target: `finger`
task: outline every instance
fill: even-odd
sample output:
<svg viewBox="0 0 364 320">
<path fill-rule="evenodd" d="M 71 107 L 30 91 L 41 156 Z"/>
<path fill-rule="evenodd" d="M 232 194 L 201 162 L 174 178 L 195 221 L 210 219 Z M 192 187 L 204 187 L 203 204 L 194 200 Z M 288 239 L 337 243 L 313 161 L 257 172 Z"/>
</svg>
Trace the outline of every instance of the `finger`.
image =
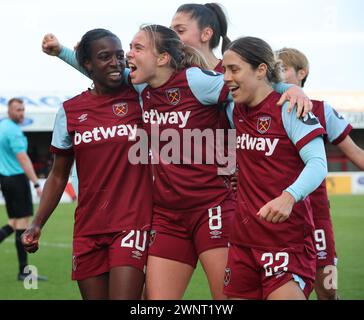
<svg viewBox="0 0 364 320">
<path fill-rule="evenodd" d="M 33 236 L 29 234 L 23 234 L 21 238 L 24 245 L 26 245 L 32 243 L 33 239 Z"/>
<path fill-rule="evenodd" d="M 267 206 L 263 206 L 259 211 L 257 214 L 260 218 L 260 219 L 264 219 L 265 220 L 270 211 L 270 210 Z"/>
<path fill-rule="evenodd" d="M 309 98 L 305 98 L 304 101 L 304 109 L 302 113 L 302 117 L 306 116 L 308 113 L 312 111 L 313 105 L 310 99 Z"/>
<path fill-rule="evenodd" d="M 272 222 L 273 218 L 276 216 L 276 212 L 272 211 L 270 211 L 265 220 L 268 222 Z"/>
<path fill-rule="evenodd" d="M 295 97 L 291 97 L 289 100 L 289 105 L 287 111 L 290 112 L 292 111 L 297 102 L 297 98 Z"/>
<path fill-rule="evenodd" d="M 283 215 L 279 218 L 278 223 L 281 223 L 285 221 L 288 217 L 287 217 Z"/>
<path fill-rule="evenodd" d="M 272 219 L 271 222 L 275 224 L 278 223 L 281 217 L 281 215 L 280 214 L 276 214 Z"/>
<path fill-rule="evenodd" d="M 38 246 L 31 246 L 33 247 L 29 247 L 25 249 L 28 253 L 32 253 L 36 252 L 39 248 Z"/>
<path fill-rule="evenodd" d="M 277 103 L 278 106 L 284 105 L 283 104 L 287 99 L 287 93 L 283 93 L 281 97 Z M 289 112 L 292 110 L 286 110 Z"/>
<path fill-rule="evenodd" d="M 304 100 L 302 99 L 297 99 L 296 105 L 297 105 L 296 117 L 299 118 L 301 115 L 304 109 Z"/>
</svg>

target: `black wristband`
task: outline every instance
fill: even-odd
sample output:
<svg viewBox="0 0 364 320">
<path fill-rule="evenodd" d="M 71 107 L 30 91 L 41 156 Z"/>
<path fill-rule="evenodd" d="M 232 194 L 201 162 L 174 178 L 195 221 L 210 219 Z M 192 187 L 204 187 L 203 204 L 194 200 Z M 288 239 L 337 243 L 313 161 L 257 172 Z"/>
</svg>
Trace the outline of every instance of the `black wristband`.
<svg viewBox="0 0 364 320">
<path fill-rule="evenodd" d="M 41 185 L 37 182 L 38 183 L 34 183 L 33 185 L 35 189 L 39 188 L 40 186 Z"/>
</svg>

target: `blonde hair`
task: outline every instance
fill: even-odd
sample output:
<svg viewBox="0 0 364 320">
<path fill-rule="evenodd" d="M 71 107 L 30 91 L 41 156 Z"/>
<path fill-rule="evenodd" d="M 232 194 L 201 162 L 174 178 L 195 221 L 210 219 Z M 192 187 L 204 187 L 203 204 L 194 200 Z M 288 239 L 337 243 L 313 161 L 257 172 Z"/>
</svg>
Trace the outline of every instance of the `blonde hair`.
<svg viewBox="0 0 364 320">
<path fill-rule="evenodd" d="M 199 67 L 203 69 L 207 69 L 208 65 L 205 59 L 201 53 L 197 50 L 189 46 L 183 44 L 179 37 L 172 29 L 165 27 L 161 25 L 144 25 L 140 27 L 140 31 L 145 31 L 149 37 L 154 47 L 158 54 L 166 52 L 171 56 L 170 67 L 176 70 L 181 70 L 190 67 L 195 66 Z"/>
<path fill-rule="evenodd" d="M 303 88 L 305 82 L 306 82 L 309 72 L 309 62 L 306 56 L 300 51 L 296 49 L 292 48 L 287 48 L 285 47 L 281 49 L 276 51 L 277 58 L 281 60 L 283 64 L 294 68 L 297 73 L 300 70 L 304 69 L 307 73 L 306 77 L 302 80 L 302 86 Z"/>
</svg>

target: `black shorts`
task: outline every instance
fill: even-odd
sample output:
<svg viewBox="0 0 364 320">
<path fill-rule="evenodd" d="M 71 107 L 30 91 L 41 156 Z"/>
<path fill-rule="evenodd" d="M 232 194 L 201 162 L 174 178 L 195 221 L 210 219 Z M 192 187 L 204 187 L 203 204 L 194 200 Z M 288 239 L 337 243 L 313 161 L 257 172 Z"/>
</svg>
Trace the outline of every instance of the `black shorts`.
<svg viewBox="0 0 364 320">
<path fill-rule="evenodd" d="M 5 199 L 6 207 L 9 219 L 18 218 L 28 217 L 33 215 L 33 207 L 32 198 L 29 181 L 25 174 L 17 174 L 19 175 L 7 176 L 0 175 L 1 190 Z"/>
</svg>

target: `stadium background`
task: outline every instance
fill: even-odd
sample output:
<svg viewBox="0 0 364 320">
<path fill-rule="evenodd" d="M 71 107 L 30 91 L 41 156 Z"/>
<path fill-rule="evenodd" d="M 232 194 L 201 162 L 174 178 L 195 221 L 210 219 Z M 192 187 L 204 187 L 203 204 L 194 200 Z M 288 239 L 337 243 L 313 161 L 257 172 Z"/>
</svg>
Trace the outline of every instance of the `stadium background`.
<svg viewBox="0 0 364 320">
<path fill-rule="evenodd" d="M 63 101 L 90 86 L 90 81 L 56 59 L 44 55 L 39 48 L 44 33 L 54 32 L 66 46 L 72 47 L 87 30 L 97 27 L 106 27 L 120 36 L 126 50 L 133 35 L 142 23 L 158 23 L 168 25 L 176 9 L 183 1 L 150 1 L 139 0 L 138 6 L 121 7 L 121 1 L 107 0 L 101 4 L 95 1 L 64 1 L 50 5 L 48 1 L 5 0 L 0 3 L 2 39 L 4 49 L 0 51 L 0 65 L 2 72 L 0 79 L 0 119 L 6 116 L 6 102 L 13 96 L 23 97 L 26 105 L 26 119 L 23 129 L 29 140 L 29 153 L 39 176 L 46 178 L 52 160 L 48 151 L 55 114 Z M 250 1 L 228 0 L 219 2 L 224 6 L 229 17 L 229 35 L 231 39 L 244 35 L 258 36 L 268 41 L 275 50 L 285 46 L 295 47 L 306 53 L 310 61 L 311 70 L 305 89 L 311 98 L 328 100 L 355 128 L 350 135 L 357 144 L 364 149 L 364 65 L 359 63 L 364 52 L 364 23 L 359 14 L 364 11 L 364 3 L 359 0 L 333 0 L 307 1 L 269 0 Z M 359 171 L 334 146 L 327 146 L 330 176 L 327 183 L 330 196 L 337 246 L 340 259 L 339 270 L 339 293 L 345 298 L 364 299 L 364 276 L 360 269 L 364 259 L 360 246 L 363 242 L 364 182 L 364 173 Z M 25 290 L 21 284 L 15 282 L 15 251 L 12 237 L 0 246 L 0 299 L 78 299 L 79 295 L 75 284 L 70 281 L 70 258 L 74 197 L 72 190 L 69 186 L 61 201 L 69 203 L 60 205 L 44 231 L 43 248 L 29 260 L 39 267 L 40 271 L 50 277 L 49 283 L 41 284 L 37 292 Z M 209 298 L 207 285 L 199 268 L 186 295 L 187 299 Z M 0 223 L 6 223 L 6 216 L 0 193 Z"/>
</svg>

